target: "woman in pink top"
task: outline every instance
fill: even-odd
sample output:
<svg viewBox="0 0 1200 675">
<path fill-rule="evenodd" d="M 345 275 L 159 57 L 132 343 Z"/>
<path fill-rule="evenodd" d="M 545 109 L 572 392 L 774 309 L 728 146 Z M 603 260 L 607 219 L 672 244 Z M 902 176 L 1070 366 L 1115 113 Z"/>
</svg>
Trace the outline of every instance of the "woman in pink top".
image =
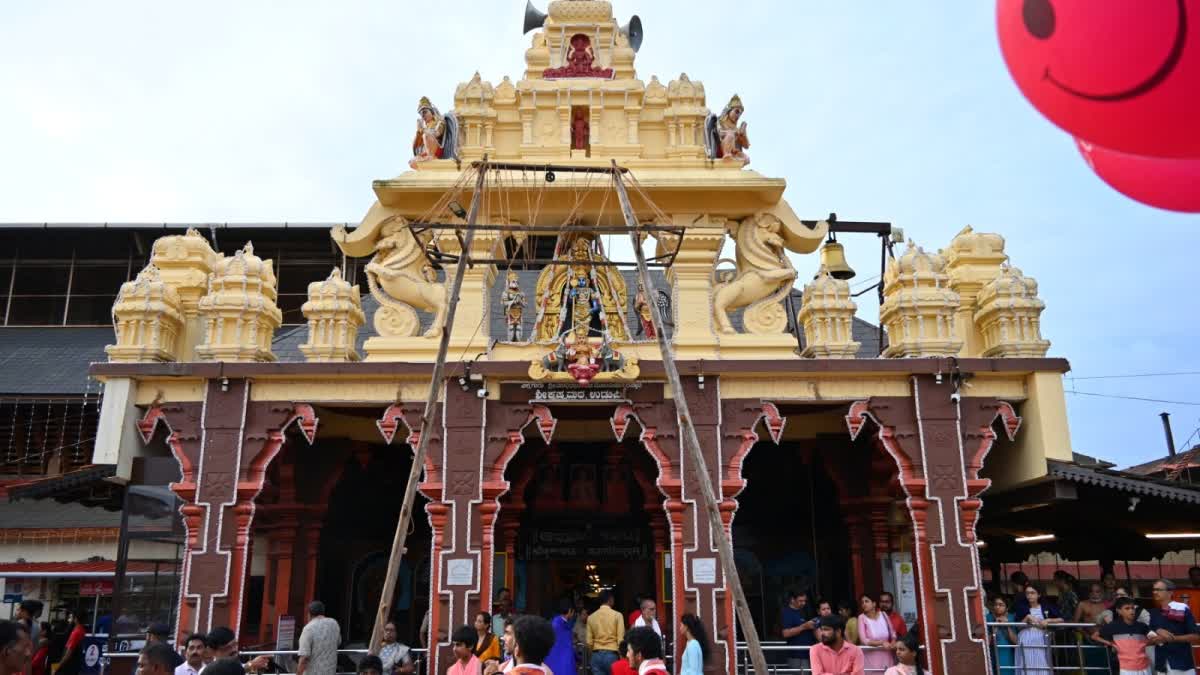
<svg viewBox="0 0 1200 675">
<path fill-rule="evenodd" d="M 882 648 L 863 651 L 866 670 L 881 672 L 895 664 L 894 650 L 896 637 L 890 621 L 878 608 L 877 602 L 870 596 L 864 593 L 860 598 L 860 606 L 862 611 L 857 622 L 860 644 L 864 646 Z"/>
<path fill-rule="evenodd" d="M 452 635 L 452 649 L 456 661 L 447 668 L 446 675 L 480 675 L 481 671 L 480 660 L 472 653 L 479 636 L 474 628 L 465 625 L 455 629 Z"/>
</svg>

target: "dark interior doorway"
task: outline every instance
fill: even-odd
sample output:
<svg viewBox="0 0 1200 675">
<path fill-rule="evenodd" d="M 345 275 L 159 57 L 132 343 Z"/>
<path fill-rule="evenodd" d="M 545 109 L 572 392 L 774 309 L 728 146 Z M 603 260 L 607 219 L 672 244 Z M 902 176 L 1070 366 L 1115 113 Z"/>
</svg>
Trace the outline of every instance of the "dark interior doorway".
<svg viewBox="0 0 1200 675">
<path fill-rule="evenodd" d="M 759 448 L 751 451 L 743 464 L 742 473 L 748 484 L 738 498 L 739 506 L 733 525 L 733 540 L 739 572 L 758 631 L 766 639 L 780 639 L 780 612 L 785 602 L 784 595 L 791 588 L 806 591 L 814 607 L 817 599 L 852 600 L 853 575 L 841 509 L 833 482 L 829 479 L 823 454 L 786 442 L 782 447 Z"/>
<path fill-rule="evenodd" d="M 372 629 L 411 462 L 411 455 L 386 446 L 375 446 L 370 452 L 348 457 L 341 477 L 331 494 L 321 536 L 317 594 L 326 604 L 331 614 L 342 622 L 345 644 L 366 643 Z M 392 619 L 396 621 L 400 640 L 410 645 L 419 645 L 417 632 L 429 603 L 429 554 L 431 543 L 431 529 L 425 513 L 426 500 L 418 494 L 410 530 L 393 600 Z"/>
<path fill-rule="evenodd" d="M 528 613 L 552 617 L 563 597 L 594 607 L 601 591 L 613 590 L 618 610 L 631 611 L 636 595 L 655 591 L 655 545 L 648 510 L 661 508 L 661 499 L 653 485 L 658 471 L 643 449 L 632 444 L 567 442 L 525 449 L 508 467 L 505 477 L 514 484 L 526 483 L 519 500 L 507 495 L 501 509 L 521 503 L 520 526 L 516 556 L 514 603 Z M 655 491 L 647 495 L 646 483 Z M 529 472 L 527 483 L 519 479 Z"/>
</svg>

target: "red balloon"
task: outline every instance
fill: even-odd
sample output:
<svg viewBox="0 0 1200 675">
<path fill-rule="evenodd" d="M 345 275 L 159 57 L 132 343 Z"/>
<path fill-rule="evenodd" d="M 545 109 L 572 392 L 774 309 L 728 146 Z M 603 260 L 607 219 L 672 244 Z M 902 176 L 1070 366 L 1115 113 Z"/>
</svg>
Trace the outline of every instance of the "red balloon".
<svg viewBox="0 0 1200 675">
<path fill-rule="evenodd" d="M 1164 157 L 1200 157 L 1200 0 L 997 0 L 997 16 L 1000 46 L 1009 70 L 1021 91 L 1040 112 L 1071 134 L 1115 150 L 1140 155 Z"/>
<path fill-rule="evenodd" d="M 1200 213 L 1200 159 L 1182 159 L 1160 158 L 1132 155 L 1097 146 L 1076 138 L 1076 143 L 1085 160 L 1100 178 L 1114 189 L 1139 202 L 1162 209 L 1192 213 Z"/>
</svg>

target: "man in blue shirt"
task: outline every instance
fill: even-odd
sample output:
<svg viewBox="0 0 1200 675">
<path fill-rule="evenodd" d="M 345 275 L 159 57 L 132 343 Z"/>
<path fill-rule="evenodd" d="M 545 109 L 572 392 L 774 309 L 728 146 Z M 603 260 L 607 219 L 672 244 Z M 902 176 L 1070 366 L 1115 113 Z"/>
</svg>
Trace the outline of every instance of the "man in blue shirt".
<svg viewBox="0 0 1200 675">
<path fill-rule="evenodd" d="M 811 647 L 815 642 L 815 633 L 816 621 L 808 604 L 808 599 L 806 593 L 795 590 L 789 590 L 787 594 L 787 603 L 782 612 L 782 636 L 790 647 Z M 808 649 L 788 650 L 788 658 L 789 668 L 796 669 L 808 669 L 810 661 Z"/>
<path fill-rule="evenodd" d="M 1168 580 L 1162 579 L 1155 582 L 1152 589 L 1156 607 L 1150 610 L 1150 629 L 1154 632 L 1148 637 L 1155 646 L 1155 672 L 1167 675 L 1192 675 L 1196 670 L 1191 647 L 1200 643 L 1200 631 L 1188 606 L 1182 603 L 1170 600 L 1176 584 Z"/>
</svg>

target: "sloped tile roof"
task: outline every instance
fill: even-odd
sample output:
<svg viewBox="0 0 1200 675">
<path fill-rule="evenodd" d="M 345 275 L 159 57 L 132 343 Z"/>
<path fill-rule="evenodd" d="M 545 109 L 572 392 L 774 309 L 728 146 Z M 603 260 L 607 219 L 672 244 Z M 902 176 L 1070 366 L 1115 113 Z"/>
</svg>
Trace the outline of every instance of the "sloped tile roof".
<svg viewBox="0 0 1200 675">
<path fill-rule="evenodd" d="M 95 383 L 88 385 L 88 367 L 93 362 L 108 360 L 103 347 L 114 342 L 113 328 L 107 327 L 48 327 L 0 327 L 0 394 L 41 395 L 81 394 L 86 391 L 97 392 L 99 386 Z"/>
</svg>

